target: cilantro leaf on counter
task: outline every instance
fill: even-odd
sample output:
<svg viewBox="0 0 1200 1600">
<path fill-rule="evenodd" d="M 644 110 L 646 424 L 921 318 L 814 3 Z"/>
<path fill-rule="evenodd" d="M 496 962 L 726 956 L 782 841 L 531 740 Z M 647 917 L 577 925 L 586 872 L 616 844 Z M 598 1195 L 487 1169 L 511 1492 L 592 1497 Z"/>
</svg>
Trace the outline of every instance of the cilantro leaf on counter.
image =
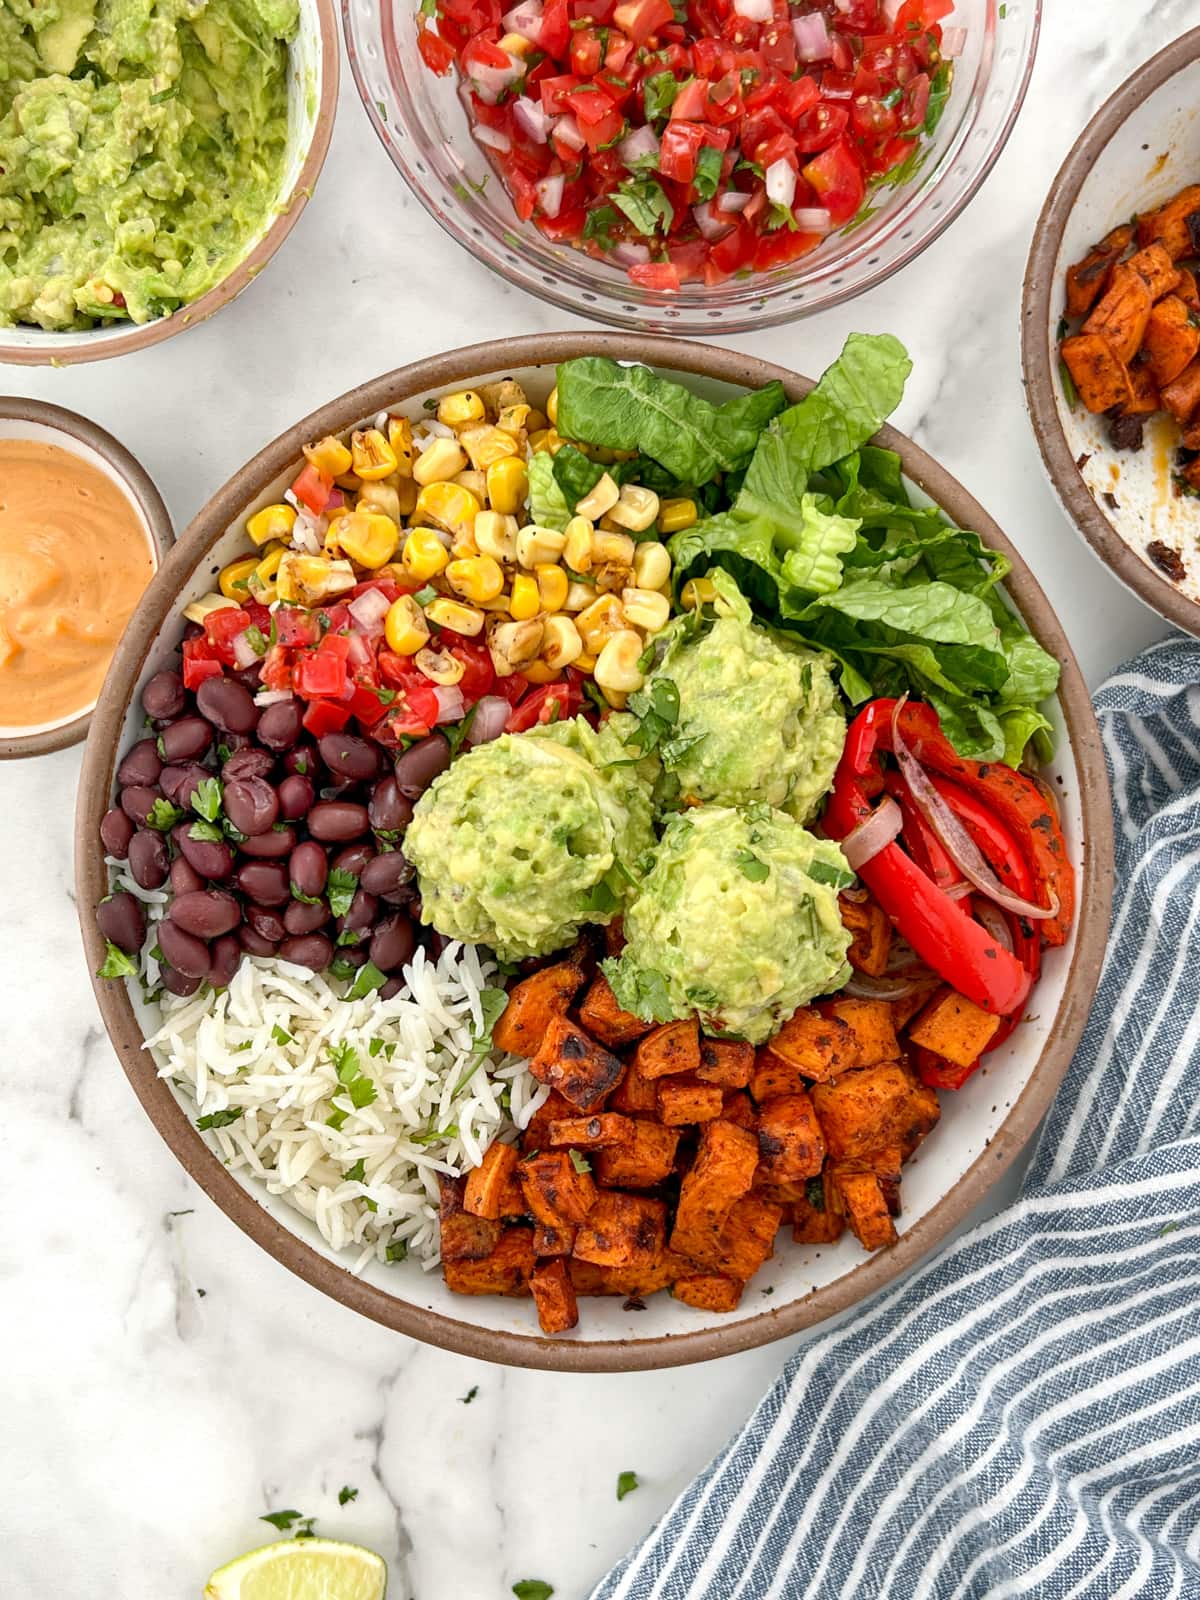
<svg viewBox="0 0 1200 1600">
<path fill-rule="evenodd" d="M 356 1487 L 345 1485 L 339 1490 L 338 1497 L 338 1502 L 340 1506 L 344 1506 L 348 1503 L 357 1499 L 359 1491 Z"/>
<path fill-rule="evenodd" d="M 519 1600 L 550 1600 L 555 1592 L 551 1585 L 540 1579 L 522 1579 L 512 1585 L 512 1593 Z"/>
<path fill-rule="evenodd" d="M 627 1495 L 640 1487 L 639 1481 L 636 1473 L 629 1470 L 620 1472 L 617 1480 L 616 1495 L 618 1502 L 622 1501 Z"/>
</svg>

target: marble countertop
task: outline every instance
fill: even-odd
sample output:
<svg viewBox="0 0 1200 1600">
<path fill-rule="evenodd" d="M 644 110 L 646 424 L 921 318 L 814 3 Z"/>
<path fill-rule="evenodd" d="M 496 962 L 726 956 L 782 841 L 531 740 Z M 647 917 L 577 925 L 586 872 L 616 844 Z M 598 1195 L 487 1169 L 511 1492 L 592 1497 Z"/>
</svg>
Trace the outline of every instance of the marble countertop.
<svg viewBox="0 0 1200 1600">
<path fill-rule="evenodd" d="M 490 1367 L 407 1341 L 322 1298 L 252 1245 L 186 1178 L 137 1105 L 103 1033 L 83 965 L 73 906 L 71 855 L 78 750 L 0 769 L 4 849 L 0 1029 L 0 1246 L 4 1593 L 48 1600 L 190 1600 L 214 1566 L 271 1535 L 257 1517 L 283 1505 L 316 1517 L 319 1531 L 376 1547 L 391 1565 L 390 1600 L 502 1600 L 519 1577 L 544 1577 L 562 1600 L 580 1600 L 747 1415 L 792 1347 L 780 1345 L 691 1369 L 620 1377 L 552 1375 Z M 75 407 L 111 429 L 144 460 L 181 528 L 229 473 L 301 413 L 389 367 L 470 341 L 562 327 L 571 320 L 500 282 L 460 251 L 412 199 L 370 131 L 346 73 L 333 149 L 315 198 L 265 278 L 211 323 L 136 356 L 76 369 L 10 372 L 0 387 Z M 1198 0 L 1092 0 L 1086 31 L 1069 0 L 1047 0 L 1042 46 L 1029 97 L 1007 151 L 966 213 L 912 266 L 852 305 L 736 343 L 816 376 L 852 329 L 896 331 L 912 350 L 916 367 L 897 422 L 969 486 L 1018 544 L 1057 608 L 1092 683 L 1164 627 L 1094 561 L 1050 496 L 1022 406 L 1017 335 L 1020 285 L 1032 225 L 1051 177 L 1088 116 L 1136 64 L 1200 18 Z M 642 1487 L 618 1504 L 616 1477 L 634 1469 Z M 359 1492 L 343 1509 L 336 1498 L 343 1484 Z"/>
</svg>

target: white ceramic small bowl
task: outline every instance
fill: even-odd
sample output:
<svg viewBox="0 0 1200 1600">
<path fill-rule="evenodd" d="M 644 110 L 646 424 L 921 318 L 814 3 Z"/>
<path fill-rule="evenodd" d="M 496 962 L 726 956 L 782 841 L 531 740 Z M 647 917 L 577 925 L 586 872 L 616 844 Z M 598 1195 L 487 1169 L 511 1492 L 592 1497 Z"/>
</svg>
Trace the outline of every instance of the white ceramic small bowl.
<svg viewBox="0 0 1200 1600">
<path fill-rule="evenodd" d="M 1179 38 L 1134 73 L 1101 108 L 1074 146 L 1053 183 L 1036 228 L 1025 279 L 1022 318 L 1022 355 L 1028 408 L 1046 472 L 1064 510 L 1096 554 L 1129 589 L 1170 622 L 1200 636 L 1200 500 L 1175 495 L 1170 478 L 1178 430 L 1171 418 L 1160 415 L 1147 427 L 1142 451 L 1115 450 L 1109 442 L 1105 417 L 1068 404 L 1059 373 L 1058 340 L 1066 271 L 1112 228 L 1165 202 L 1200 176 L 1200 31 L 1199 27 Z M 1153 559 L 1163 545 L 1180 556 L 1186 575 L 1176 582 Z"/>
</svg>

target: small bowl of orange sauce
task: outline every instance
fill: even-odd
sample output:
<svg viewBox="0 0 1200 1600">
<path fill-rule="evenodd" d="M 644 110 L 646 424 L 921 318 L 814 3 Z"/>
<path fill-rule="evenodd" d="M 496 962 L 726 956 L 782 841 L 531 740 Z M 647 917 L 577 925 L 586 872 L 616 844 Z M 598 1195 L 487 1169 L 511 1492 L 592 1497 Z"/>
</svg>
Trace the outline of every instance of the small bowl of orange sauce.
<svg viewBox="0 0 1200 1600">
<path fill-rule="evenodd" d="M 17 397 L 0 397 L 0 758 L 33 756 L 60 749 L 82 739 L 115 647 L 174 538 L 166 506 L 146 472 L 117 440 L 86 418 L 62 408 Z"/>
</svg>

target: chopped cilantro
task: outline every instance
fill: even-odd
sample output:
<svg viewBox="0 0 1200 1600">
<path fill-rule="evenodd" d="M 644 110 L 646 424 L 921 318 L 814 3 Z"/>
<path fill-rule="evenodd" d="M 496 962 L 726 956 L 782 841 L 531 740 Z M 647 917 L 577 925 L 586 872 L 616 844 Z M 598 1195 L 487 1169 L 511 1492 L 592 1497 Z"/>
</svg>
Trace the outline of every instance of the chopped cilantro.
<svg viewBox="0 0 1200 1600">
<path fill-rule="evenodd" d="M 197 841 L 220 843 L 224 841 L 225 836 L 221 827 L 214 822 L 201 820 L 193 823 L 188 830 L 188 837 Z"/>
<path fill-rule="evenodd" d="M 334 1131 L 340 1131 L 348 1117 L 348 1113 L 344 1110 L 335 1108 L 325 1120 L 327 1126 L 331 1127 Z"/>
<path fill-rule="evenodd" d="M 461 1397 L 461 1403 L 468 1405 L 472 1403 L 479 1393 L 478 1384 L 471 1387 L 465 1396 Z"/>
<path fill-rule="evenodd" d="M 638 718 L 639 725 L 626 742 L 628 748 L 635 748 L 645 755 L 656 749 L 677 725 L 680 702 L 677 686 L 669 679 L 658 678 L 653 680 L 648 686 L 631 694 L 628 703 L 628 710 Z"/>
<path fill-rule="evenodd" d="M 314 1529 L 316 1517 L 309 1517 L 301 1519 L 296 1527 L 293 1535 L 294 1539 L 306 1539 L 316 1537 Z"/>
<path fill-rule="evenodd" d="M 365 1181 L 365 1160 L 361 1157 L 343 1175 L 346 1180 L 362 1182 Z"/>
<path fill-rule="evenodd" d="M 377 1091 L 373 1080 L 365 1076 L 358 1076 L 348 1084 L 348 1092 L 353 1106 L 357 1109 L 361 1109 L 373 1103 L 377 1097 Z"/>
<path fill-rule="evenodd" d="M 198 1130 L 207 1131 L 228 1126 L 242 1117 L 245 1107 L 228 1107 L 200 1117 L 195 1124 Z"/>
<path fill-rule="evenodd" d="M 671 71 L 662 71 L 645 78 L 642 85 L 644 101 L 644 111 L 647 122 L 651 122 L 668 114 L 681 86 Z"/>
<path fill-rule="evenodd" d="M 359 1492 L 357 1488 L 346 1485 L 339 1490 L 338 1497 L 339 1506 L 343 1506 L 350 1502 L 356 1500 Z"/>
<path fill-rule="evenodd" d="M 733 852 L 733 859 L 744 877 L 751 882 L 763 882 L 769 875 L 770 869 L 768 864 L 764 862 L 750 850 L 746 848 L 741 848 Z"/>
<path fill-rule="evenodd" d="M 568 1153 L 575 1172 L 581 1175 L 590 1173 L 592 1169 L 590 1163 L 578 1150 L 571 1148 Z"/>
<path fill-rule="evenodd" d="M 406 1241 L 392 1241 L 387 1245 L 385 1255 L 388 1263 L 395 1263 L 405 1260 L 408 1254 L 408 1245 Z"/>
<path fill-rule="evenodd" d="M 704 145 L 699 151 L 693 183 L 697 194 L 702 202 L 707 202 L 715 196 L 720 181 L 722 162 L 722 152 L 713 145 Z"/>
<path fill-rule="evenodd" d="M 321 896 L 309 896 L 302 893 L 294 882 L 290 885 L 291 895 L 293 899 L 305 904 L 320 904 Z"/>
<path fill-rule="evenodd" d="M 183 811 L 161 796 L 156 798 L 146 818 L 149 827 L 162 832 L 168 831 L 180 821 L 184 815 Z"/>
<path fill-rule="evenodd" d="M 265 1514 L 259 1518 L 281 1531 L 288 1531 L 296 1523 L 302 1520 L 301 1513 L 295 1510 L 289 1509 Z"/>
<path fill-rule="evenodd" d="M 825 1208 L 824 1187 L 823 1180 L 818 1176 L 807 1180 L 805 1191 L 805 1198 L 812 1209 L 819 1212 L 824 1212 Z"/>
<path fill-rule="evenodd" d="M 830 886 L 838 890 L 851 887 L 856 880 L 856 875 L 849 871 L 843 871 L 837 867 L 815 859 L 807 869 L 807 874 L 813 881 Z"/>
<path fill-rule="evenodd" d="M 616 241 L 612 237 L 614 229 L 620 226 L 622 220 L 615 208 L 609 205 L 604 205 L 589 211 L 583 230 L 583 239 L 596 241 L 604 251 L 614 249 Z"/>
<path fill-rule="evenodd" d="M 192 808 L 203 818 L 212 823 L 216 822 L 221 810 L 223 787 L 221 780 L 215 777 L 207 777 L 198 784 L 192 794 Z"/>
<path fill-rule="evenodd" d="M 293 1036 L 288 1033 L 277 1025 L 273 1025 L 271 1033 L 272 1040 L 277 1044 L 284 1045 L 293 1042 Z"/>
<path fill-rule="evenodd" d="M 328 874 L 326 891 L 332 915 L 336 917 L 344 916 L 349 909 L 358 888 L 358 879 L 344 868 L 334 868 Z"/>
<path fill-rule="evenodd" d="M 384 1040 L 377 1038 L 373 1038 L 369 1041 L 368 1050 L 369 1055 L 373 1058 L 378 1056 L 383 1048 L 384 1044 Z"/>
<path fill-rule="evenodd" d="M 106 979 L 114 979 L 137 975 L 137 967 L 134 961 L 122 950 L 110 940 L 106 940 L 106 958 L 97 971 L 97 976 Z"/>
<path fill-rule="evenodd" d="M 616 1496 L 620 1503 L 628 1494 L 640 1487 L 638 1478 L 636 1473 L 630 1470 L 625 1470 L 620 1473 L 617 1480 Z"/>
<path fill-rule="evenodd" d="M 613 202 L 629 219 L 638 232 L 650 237 L 660 230 L 665 235 L 674 220 L 674 207 L 659 183 L 648 177 L 626 179 L 610 197 Z"/>
</svg>

